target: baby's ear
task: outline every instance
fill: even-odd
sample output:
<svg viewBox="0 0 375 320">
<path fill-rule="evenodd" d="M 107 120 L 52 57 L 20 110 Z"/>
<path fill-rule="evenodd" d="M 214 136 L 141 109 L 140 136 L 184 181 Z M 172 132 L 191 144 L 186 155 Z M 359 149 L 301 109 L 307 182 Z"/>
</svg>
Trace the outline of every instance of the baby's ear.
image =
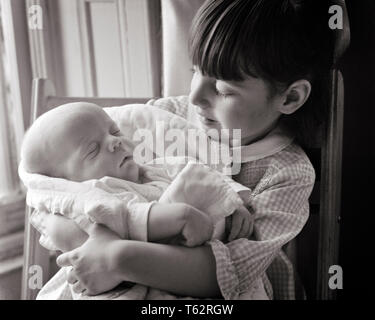
<svg viewBox="0 0 375 320">
<path fill-rule="evenodd" d="M 283 94 L 284 98 L 284 102 L 279 106 L 279 111 L 284 114 L 291 114 L 298 110 L 307 100 L 311 92 L 311 83 L 307 80 L 298 80 L 291 84 L 288 88 Z"/>
</svg>

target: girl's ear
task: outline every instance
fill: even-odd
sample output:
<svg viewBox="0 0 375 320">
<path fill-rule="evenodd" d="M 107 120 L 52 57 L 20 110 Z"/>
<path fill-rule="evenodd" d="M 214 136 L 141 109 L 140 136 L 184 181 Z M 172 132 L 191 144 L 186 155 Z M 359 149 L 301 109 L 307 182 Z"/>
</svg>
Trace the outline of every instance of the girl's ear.
<svg viewBox="0 0 375 320">
<path fill-rule="evenodd" d="M 279 106 L 279 111 L 284 114 L 292 114 L 297 110 L 305 103 L 309 96 L 311 92 L 311 83 L 307 80 L 298 80 L 291 84 L 288 88 L 283 94 L 284 98 L 284 102 Z"/>
</svg>

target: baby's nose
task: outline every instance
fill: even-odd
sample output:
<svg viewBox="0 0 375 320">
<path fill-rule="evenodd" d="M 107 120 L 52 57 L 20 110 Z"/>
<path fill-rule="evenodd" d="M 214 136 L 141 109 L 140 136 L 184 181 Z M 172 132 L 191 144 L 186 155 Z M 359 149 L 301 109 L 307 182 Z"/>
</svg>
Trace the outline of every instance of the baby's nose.
<svg viewBox="0 0 375 320">
<path fill-rule="evenodd" d="M 112 152 L 118 151 L 121 147 L 122 149 L 122 143 L 121 139 L 117 138 L 114 138 L 110 141 L 109 146 L 109 151 Z"/>
</svg>

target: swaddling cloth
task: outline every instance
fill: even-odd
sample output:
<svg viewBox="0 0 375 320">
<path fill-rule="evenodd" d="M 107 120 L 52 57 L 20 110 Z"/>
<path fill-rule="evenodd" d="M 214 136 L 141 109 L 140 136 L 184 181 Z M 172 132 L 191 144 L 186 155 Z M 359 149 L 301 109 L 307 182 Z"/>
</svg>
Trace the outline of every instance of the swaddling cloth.
<svg viewBox="0 0 375 320">
<path fill-rule="evenodd" d="M 172 161 L 161 157 L 142 167 L 143 175 L 141 184 L 131 182 L 115 178 L 107 177 L 97 180 L 91 180 L 79 183 L 62 179 L 27 173 L 22 169 L 22 162 L 19 170 L 20 176 L 28 189 L 27 198 L 27 204 L 36 209 L 31 218 L 31 222 L 41 234 L 40 243 L 49 249 L 55 250 L 57 249 L 46 232 L 44 221 L 46 214 L 59 213 L 73 220 L 84 230 L 93 223 L 102 223 L 124 239 L 147 241 L 147 222 L 149 209 L 153 201 L 168 203 L 177 202 L 183 202 L 191 205 L 209 215 L 215 227 L 214 232 L 214 238 L 222 238 L 224 231 L 224 218 L 232 213 L 247 200 L 250 195 L 250 190 L 237 183 L 205 165 L 198 163 L 192 158 L 177 157 Z"/>
<path fill-rule="evenodd" d="M 44 219 L 47 214 L 58 212 L 72 219 L 84 229 L 90 224 L 95 222 L 104 224 L 121 236 L 136 240 L 147 241 L 147 221 L 149 209 L 152 202 L 159 198 L 159 202 L 184 202 L 193 206 L 209 215 L 215 227 L 213 238 L 220 238 L 224 237 L 225 217 L 229 215 L 247 200 L 250 195 L 250 190 L 216 171 L 191 159 L 185 158 L 174 158 L 174 162 L 159 158 L 143 167 L 143 184 L 139 184 L 109 177 L 80 183 L 25 173 L 21 165 L 19 169 L 21 178 L 28 188 L 27 203 L 36 209 L 31 219 L 31 223 L 42 233 L 40 243 L 50 249 L 56 248 L 44 228 Z M 175 296 L 137 284 L 131 287 L 124 288 L 120 287 L 103 294 L 94 297 L 77 295 L 72 291 L 67 282 L 67 268 L 63 268 L 42 288 L 37 299 L 141 299 L 166 298 L 166 294 L 169 299 Z"/>
</svg>

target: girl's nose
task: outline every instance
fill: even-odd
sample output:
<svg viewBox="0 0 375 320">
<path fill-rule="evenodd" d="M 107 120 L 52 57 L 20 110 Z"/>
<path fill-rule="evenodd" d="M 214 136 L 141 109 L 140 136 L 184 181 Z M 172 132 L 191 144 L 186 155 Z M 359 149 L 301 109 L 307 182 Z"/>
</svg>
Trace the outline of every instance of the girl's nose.
<svg viewBox="0 0 375 320">
<path fill-rule="evenodd" d="M 118 149 L 122 148 L 122 142 L 120 138 L 116 137 L 111 137 L 111 141 L 110 139 L 108 146 L 110 152 L 114 152 L 120 150 Z"/>
<path fill-rule="evenodd" d="M 199 74 L 198 74 L 193 77 L 191 85 L 191 90 L 189 96 L 190 103 L 203 109 L 210 107 L 209 98 L 210 91 L 209 84 L 210 86 L 208 79 L 207 79 L 203 76 Z"/>
</svg>

